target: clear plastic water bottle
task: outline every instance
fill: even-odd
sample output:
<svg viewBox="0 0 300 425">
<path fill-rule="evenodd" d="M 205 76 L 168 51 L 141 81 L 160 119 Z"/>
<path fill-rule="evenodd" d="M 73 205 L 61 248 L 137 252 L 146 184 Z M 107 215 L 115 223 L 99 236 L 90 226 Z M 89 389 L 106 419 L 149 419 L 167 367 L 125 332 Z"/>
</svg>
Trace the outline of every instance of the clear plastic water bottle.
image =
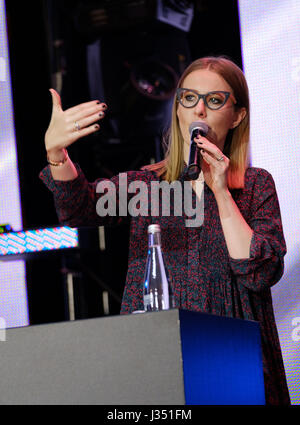
<svg viewBox="0 0 300 425">
<path fill-rule="evenodd" d="M 153 224 L 148 227 L 148 252 L 144 283 L 144 311 L 154 311 L 167 310 L 175 307 L 173 292 L 168 277 L 164 263 L 161 247 L 161 232 L 159 224 Z"/>
</svg>

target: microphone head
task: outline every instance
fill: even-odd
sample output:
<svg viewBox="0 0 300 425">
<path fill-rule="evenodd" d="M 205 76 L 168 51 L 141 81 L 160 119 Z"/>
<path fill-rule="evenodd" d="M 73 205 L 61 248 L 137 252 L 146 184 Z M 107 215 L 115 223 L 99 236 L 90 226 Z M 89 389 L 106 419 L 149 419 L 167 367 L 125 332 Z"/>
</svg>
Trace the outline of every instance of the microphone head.
<svg viewBox="0 0 300 425">
<path fill-rule="evenodd" d="M 202 136 L 206 136 L 208 132 L 209 128 L 207 124 L 203 122 L 199 121 L 197 122 L 192 122 L 189 127 L 189 131 L 192 136 L 195 137 L 193 134 L 194 131 L 196 130 L 200 131 L 200 132 Z"/>
</svg>

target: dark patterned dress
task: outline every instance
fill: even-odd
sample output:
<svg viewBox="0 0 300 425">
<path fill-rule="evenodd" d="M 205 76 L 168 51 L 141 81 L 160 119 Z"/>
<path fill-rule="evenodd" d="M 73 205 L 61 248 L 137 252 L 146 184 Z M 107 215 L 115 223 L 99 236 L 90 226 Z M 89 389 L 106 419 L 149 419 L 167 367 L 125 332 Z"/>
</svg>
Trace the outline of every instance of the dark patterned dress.
<svg viewBox="0 0 300 425">
<path fill-rule="evenodd" d="M 247 169 L 245 176 L 245 188 L 231 190 L 231 194 L 244 218 L 254 232 L 251 243 L 249 259 L 233 259 L 229 256 L 220 221 L 217 204 L 213 193 L 204 182 L 204 223 L 197 227 L 187 227 L 185 223 L 186 215 L 176 216 L 171 207 L 170 216 L 131 216 L 128 269 L 120 314 L 127 314 L 135 310 L 143 309 L 143 281 L 147 252 L 147 228 L 150 223 L 159 223 L 162 231 L 162 246 L 175 297 L 176 306 L 185 309 L 232 317 L 258 321 L 261 328 L 266 399 L 268 404 L 290 404 L 281 351 L 273 311 L 270 287 L 279 281 L 283 273 L 286 248 L 282 227 L 279 205 L 273 178 L 266 170 L 252 167 Z M 92 183 L 88 182 L 77 164 L 78 176 L 75 180 L 67 182 L 54 181 L 48 166 L 42 170 L 40 177 L 53 194 L 57 213 L 61 224 L 75 227 L 80 226 L 110 225 L 118 223 L 123 217 L 101 217 L 97 214 L 96 207 L 100 194 L 96 192 L 97 182 L 114 182 L 118 202 L 119 190 L 126 190 L 130 183 L 137 181 L 144 182 L 149 190 L 144 192 L 144 201 L 150 201 L 151 183 L 159 180 L 154 171 L 131 171 L 126 173 L 127 187 L 118 187 L 121 180 L 119 175 L 109 180 L 99 179 Z M 128 200 L 138 193 L 138 189 L 128 195 Z M 193 192 L 193 207 L 197 195 Z M 182 176 L 179 181 L 183 182 Z"/>
</svg>

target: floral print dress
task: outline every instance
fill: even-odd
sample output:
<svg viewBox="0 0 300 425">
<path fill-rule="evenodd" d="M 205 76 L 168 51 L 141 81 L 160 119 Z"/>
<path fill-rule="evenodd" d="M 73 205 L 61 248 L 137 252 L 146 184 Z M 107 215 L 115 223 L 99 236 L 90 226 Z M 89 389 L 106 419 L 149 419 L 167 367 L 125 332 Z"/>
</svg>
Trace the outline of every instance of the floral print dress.
<svg viewBox="0 0 300 425">
<path fill-rule="evenodd" d="M 249 167 L 245 172 L 245 188 L 231 190 L 232 196 L 244 218 L 254 232 L 250 248 L 250 259 L 234 259 L 229 256 L 220 221 L 217 204 L 213 193 L 205 183 L 203 192 L 204 200 L 204 219 L 202 225 L 194 227 L 187 227 L 184 209 L 181 216 L 176 215 L 172 206 L 172 192 L 170 213 L 168 217 L 161 214 L 144 216 L 139 215 L 131 217 L 128 268 L 121 309 L 121 314 L 128 314 L 135 310 L 143 309 L 143 282 L 147 253 L 147 229 L 149 224 L 158 223 L 161 227 L 162 247 L 166 264 L 174 291 L 176 306 L 179 308 L 225 316 L 258 321 L 261 329 L 265 387 L 267 404 L 290 404 L 284 368 L 274 315 L 270 287 L 279 281 L 283 273 L 286 248 L 281 221 L 280 210 L 273 177 L 264 169 Z M 98 179 L 92 183 L 88 182 L 77 163 L 78 177 L 74 180 L 66 182 L 53 180 L 49 166 L 45 167 L 39 176 L 52 192 L 60 224 L 76 227 L 83 226 L 115 225 L 123 218 L 118 216 L 100 217 L 97 213 L 97 203 L 101 195 L 96 189 L 98 183 L 109 182 L 114 183 L 117 205 L 120 191 L 124 192 L 133 181 L 145 182 L 147 189 L 141 202 L 148 201 L 150 206 L 151 183 L 160 181 L 155 172 L 143 170 L 123 173 L 110 179 Z M 139 192 L 128 193 L 128 201 Z M 194 191 L 192 195 L 193 206 L 197 205 Z M 179 180 L 183 184 L 183 174 Z"/>
</svg>

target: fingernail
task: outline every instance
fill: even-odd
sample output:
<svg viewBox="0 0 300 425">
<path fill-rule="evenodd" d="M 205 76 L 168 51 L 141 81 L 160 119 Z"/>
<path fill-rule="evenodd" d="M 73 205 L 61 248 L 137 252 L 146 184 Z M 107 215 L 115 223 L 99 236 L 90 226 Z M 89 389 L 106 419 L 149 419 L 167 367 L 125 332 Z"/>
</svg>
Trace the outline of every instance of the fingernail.
<svg viewBox="0 0 300 425">
<path fill-rule="evenodd" d="M 107 109 L 107 105 L 106 104 L 102 104 L 102 107 L 105 109 Z"/>
<path fill-rule="evenodd" d="M 95 129 L 99 129 L 100 127 L 100 126 L 96 124 L 94 127 Z"/>
<path fill-rule="evenodd" d="M 104 114 L 105 113 L 101 112 L 99 114 L 100 117 L 104 116 Z"/>
</svg>

